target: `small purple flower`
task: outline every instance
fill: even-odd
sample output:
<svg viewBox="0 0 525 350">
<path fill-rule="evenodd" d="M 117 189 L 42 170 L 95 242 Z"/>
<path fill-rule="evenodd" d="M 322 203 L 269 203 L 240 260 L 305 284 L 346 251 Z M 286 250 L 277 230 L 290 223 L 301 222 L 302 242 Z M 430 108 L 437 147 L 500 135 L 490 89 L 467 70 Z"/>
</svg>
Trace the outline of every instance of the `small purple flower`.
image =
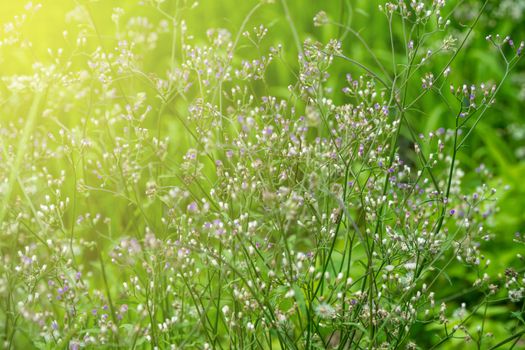
<svg viewBox="0 0 525 350">
<path fill-rule="evenodd" d="M 187 211 L 191 213 L 196 213 L 198 209 L 197 203 L 195 202 L 190 203 L 187 207 Z"/>
</svg>

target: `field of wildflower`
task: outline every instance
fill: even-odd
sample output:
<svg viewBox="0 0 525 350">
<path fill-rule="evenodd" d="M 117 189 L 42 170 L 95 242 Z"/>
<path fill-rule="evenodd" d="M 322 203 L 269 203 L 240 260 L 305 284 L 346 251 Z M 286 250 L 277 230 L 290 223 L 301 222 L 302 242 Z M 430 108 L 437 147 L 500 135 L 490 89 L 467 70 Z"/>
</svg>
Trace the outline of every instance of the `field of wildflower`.
<svg viewBox="0 0 525 350">
<path fill-rule="evenodd" d="M 0 343 L 1 349 L 525 349 L 525 68 L 525 0 L 123 0 L 5 0 L 0 2 Z"/>
</svg>

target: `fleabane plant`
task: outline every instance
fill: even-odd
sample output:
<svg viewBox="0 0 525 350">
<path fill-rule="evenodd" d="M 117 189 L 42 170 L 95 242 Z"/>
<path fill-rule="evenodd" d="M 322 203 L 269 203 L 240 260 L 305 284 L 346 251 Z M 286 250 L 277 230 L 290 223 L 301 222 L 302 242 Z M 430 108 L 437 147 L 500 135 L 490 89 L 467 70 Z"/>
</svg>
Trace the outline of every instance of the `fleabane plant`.
<svg viewBox="0 0 525 350">
<path fill-rule="evenodd" d="M 455 6 L 436 0 L 387 2 L 378 7 L 390 29 L 386 45 L 391 52 L 380 57 L 360 32 L 320 11 L 313 25 L 341 27 L 342 36 L 323 43 L 308 38 L 301 47 L 294 81 L 276 94 L 267 77 L 271 65 L 286 65 L 287 43 L 264 49 L 271 30 L 260 24 L 250 27 L 261 7 L 273 5 L 258 2 L 235 33 L 221 28 L 206 29 L 206 41 L 193 38 L 183 17 L 195 5 L 190 1 L 144 1 L 133 11 L 115 7 L 110 19 L 99 18 L 95 3 L 82 1 L 66 16 L 69 26 L 63 34 L 67 47 L 49 49 L 50 60 L 34 63 L 28 73 L 2 76 L 0 195 L 0 223 L 3 237 L 0 293 L 3 346 L 40 348 L 271 349 L 425 349 L 467 345 L 477 349 L 515 345 L 523 334 L 524 273 L 520 266 L 493 273 L 483 250 L 492 241 L 491 218 L 496 212 L 497 186 L 483 164 L 476 168 L 477 186 L 463 186 L 459 155 L 520 57 L 525 45 L 488 32 L 486 49 L 494 48 L 505 73 L 488 82 L 456 81 L 456 58 L 466 49 L 485 6 L 466 29 L 454 30 L 450 19 Z M 429 98 L 442 108 L 442 127 L 424 134 L 414 120 L 425 118 L 419 102 Z M 513 322 L 508 333 L 495 338 L 489 311 L 503 303 L 511 303 L 504 317 Z M 24 53 L 32 45 L 13 33 L 14 24 L 0 49 Z M 345 53 L 344 38 L 352 38 L 371 58 L 362 62 Z M 461 290 L 445 294 L 441 286 L 457 283 L 450 275 L 459 269 L 465 273 Z M 100 27 L 103 20 L 112 22 L 111 36 Z M 462 300 L 467 292 L 477 295 L 472 305 Z M 240 46 L 253 48 L 250 58 L 242 56 Z M 344 64 L 345 73 L 333 69 L 334 64 Z M 39 11 L 32 3 L 25 11 Z"/>
</svg>

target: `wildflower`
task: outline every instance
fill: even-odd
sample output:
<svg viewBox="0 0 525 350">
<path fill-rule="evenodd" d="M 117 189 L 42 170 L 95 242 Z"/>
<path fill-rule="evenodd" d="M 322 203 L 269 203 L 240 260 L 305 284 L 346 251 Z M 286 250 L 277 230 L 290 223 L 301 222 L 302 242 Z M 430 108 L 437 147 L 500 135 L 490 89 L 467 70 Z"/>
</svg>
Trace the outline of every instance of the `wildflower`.
<svg viewBox="0 0 525 350">
<path fill-rule="evenodd" d="M 321 318 L 324 319 L 331 319 L 335 317 L 336 316 L 336 312 L 334 308 L 330 305 L 326 303 L 322 303 L 318 305 L 317 305 L 315 309 L 316 315 Z"/>
<path fill-rule="evenodd" d="M 523 298 L 524 293 L 524 289 L 522 288 L 518 289 L 513 289 L 509 290 L 508 294 L 510 301 L 515 302 L 515 303 L 520 302 Z"/>
<path fill-rule="evenodd" d="M 293 298 L 295 295 L 295 291 L 292 289 L 291 289 L 285 294 L 285 298 Z"/>
<path fill-rule="evenodd" d="M 326 25 L 329 21 L 329 19 L 326 13 L 327 12 L 321 11 L 314 16 L 314 26 L 318 27 Z"/>
<path fill-rule="evenodd" d="M 228 305 L 224 305 L 222 308 L 222 312 L 224 315 L 228 315 L 230 312 L 229 306 Z"/>
</svg>

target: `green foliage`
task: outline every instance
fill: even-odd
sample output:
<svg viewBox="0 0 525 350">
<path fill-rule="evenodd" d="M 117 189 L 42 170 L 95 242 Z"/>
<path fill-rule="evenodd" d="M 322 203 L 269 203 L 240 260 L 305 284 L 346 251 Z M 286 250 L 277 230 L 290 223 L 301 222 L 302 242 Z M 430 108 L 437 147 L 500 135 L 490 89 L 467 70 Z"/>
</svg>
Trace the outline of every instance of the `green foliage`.
<svg viewBox="0 0 525 350">
<path fill-rule="evenodd" d="M 360 349 L 521 348 L 525 324 L 523 245 L 525 227 L 525 127 L 522 108 L 525 98 L 525 77 L 520 42 L 525 37 L 523 1 L 427 1 L 417 2 L 280 0 L 270 1 L 201 0 L 42 0 L 42 4 L 11 1 L 0 3 L 0 235 L 0 330 L 5 348 L 206 348 Z"/>
</svg>

